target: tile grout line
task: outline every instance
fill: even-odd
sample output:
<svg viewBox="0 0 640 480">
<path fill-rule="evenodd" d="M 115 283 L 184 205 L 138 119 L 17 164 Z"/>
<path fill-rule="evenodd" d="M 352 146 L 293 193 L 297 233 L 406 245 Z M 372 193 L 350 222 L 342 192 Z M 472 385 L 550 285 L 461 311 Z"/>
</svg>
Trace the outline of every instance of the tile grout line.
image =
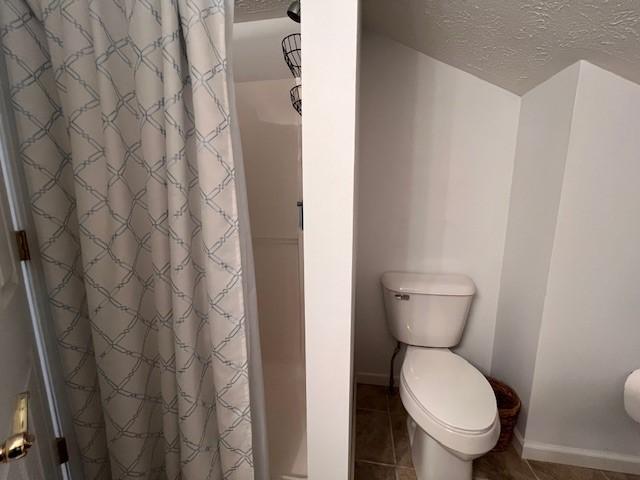
<svg viewBox="0 0 640 480">
<path fill-rule="evenodd" d="M 393 475 L 395 480 L 399 480 L 398 477 L 397 463 L 397 459 L 393 429 L 390 412 L 389 399 L 387 395 L 385 395 L 387 407 L 387 416 L 389 428 L 393 457 L 394 462 Z"/>
<path fill-rule="evenodd" d="M 392 421 L 390 412 L 389 401 L 388 395 L 385 394 L 385 401 L 387 408 L 387 416 L 389 431 L 391 442 L 394 467 L 397 465 L 397 459 L 393 429 Z"/>
<path fill-rule="evenodd" d="M 522 458 L 522 459 L 527 465 L 531 471 L 536 480 L 540 480 L 540 478 L 535 471 L 527 459 Z M 605 471 L 594 469 L 590 469 L 600 474 L 602 478 L 600 479 L 603 480 L 610 480 L 609 476 L 607 475 Z M 589 468 L 587 467 L 581 467 L 584 468 Z"/>
<path fill-rule="evenodd" d="M 388 463 L 381 462 L 369 460 L 356 460 L 356 462 L 385 467 L 392 468 L 396 474 L 398 470 L 402 470 L 413 471 L 414 469 L 410 467 L 390 464 Z"/>
<path fill-rule="evenodd" d="M 536 480 L 540 480 L 532 466 L 530 465 L 529 460 L 521 457 L 522 459 L 526 464 L 531 472 L 533 476 Z"/>
<path fill-rule="evenodd" d="M 391 464 L 387 463 L 369 460 L 357 460 L 357 462 L 370 464 L 378 466 L 390 467 L 395 469 L 396 465 Z M 404 468 L 408 468 L 406 467 L 401 467 Z"/>
<path fill-rule="evenodd" d="M 396 480 L 400 480 L 402 472 L 408 471 L 415 472 L 415 468 L 398 464 L 399 459 L 394 431 L 394 420 L 398 416 L 392 408 L 392 400 L 389 394 L 386 394 L 384 400 L 385 406 L 382 408 L 358 408 L 356 405 L 356 416 L 358 411 L 369 412 L 377 414 L 381 414 L 385 413 L 387 417 L 387 429 L 390 436 L 389 443 L 392 450 L 392 458 L 390 464 L 384 461 L 357 459 L 353 459 L 359 462 L 384 468 L 391 469 L 391 473 L 390 477 Z M 531 475 L 531 480 L 540 480 L 545 477 L 543 472 L 539 475 L 529 460 L 518 455 L 520 461 L 524 462 Z M 600 474 L 596 480 L 612 480 L 612 478 L 606 471 L 597 469 L 591 469 L 596 476 Z M 487 480 L 482 477 L 473 476 L 473 480 Z M 378 398 L 378 404 L 380 399 Z"/>
<path fill-rule="evenodd" d="M 403 469 L 409 470 L 415 472 L 415 468 L 412 466 L 410 467 L 398 464 L 398 456 L 396 450 L 395 438 L 394 434 L 393 421 L 393 416 L 391 409 L 391 399 L 389 394 L 386 395 L 387 402 L 387 406 L 390 428 L 392 444 L 394 459 L 394 472 L 396 480 L 400 480 L 399 478 L 400 470 Z"/>
<path fill-rule="evenodd" d="M 392 450 L 394 465 L 394 470 L 393 468 L 394 476 L 395 480 L 399 480 L 398 474 L 397 464 L 398 460 L 397 458 L 395 442 L 393 429 L 393 425 L 391 417 L 390 399 L 388 394 L 385 391 L 385 402 L 387 410 L 387 416 L 391 441 Z"/>
</svg>

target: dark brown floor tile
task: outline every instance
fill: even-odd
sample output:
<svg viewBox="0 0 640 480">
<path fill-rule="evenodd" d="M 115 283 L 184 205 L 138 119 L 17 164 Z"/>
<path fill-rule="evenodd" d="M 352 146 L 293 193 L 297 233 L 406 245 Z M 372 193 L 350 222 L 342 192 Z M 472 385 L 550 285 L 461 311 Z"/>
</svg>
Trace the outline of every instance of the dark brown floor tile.
<svg viewBox="0 0 640 480">
<path fill-rule="evenodd" d="M 397 480 L 417 480 L 417 477 L 415 472 L 413 468 L 396 468 L 397 478 Z"/>
<path fill-rule="evenodd" d="M 607 480 L 603 473 L 597 470 L 567 465 L 549 463 L 530 460 L 529 463 L 534 471 L 539 480 Z"/>
<path fill-rule="evenodd" d="M 388 411 L 387 402 L 387 394 L 386 387 L 376 385 L 358 384 L 356 394 L 356 408 L 361 409 L 366 409 L 382 411 Z"/>
<path fill-rule="evenodd" d="M 392 394 L 388 394 L 389 410 L 392 415 L 402 415 L 406 416 L 406 411 L 402 403 L 399 392 L 396 388 L 396 391 Z"/>
<path fill-rule="evenodd" d="M 406 417 L 401 415 L 392 415 L 391 420 L 392 430 L 396 460 L 396 465 L 413 467 L 411 457 L 411 447 L 408 434 Z"/>
<path fill-rule="evenodd" d="M 603 472 L 607 480 L 640 480 L 640 475 L 628 474 L 614 472 L 605 471 Z"/>
<path fill-rule="evenodd" d="M 394 457 L 391 436 L 391 431 L 388 413 L 369 410 L 356 410 L 356 460 L 365 460 L 390 464 L 394 464 Z"/>
<path fill-rule="evenodd" d="M 356 461 L 355 466 L 355 480 L 396 480 L 394 467 L 379 465 Z"/>
<path fill-rule="evenodd" d="M 535 480 L 536 478 L 525 461 L 521 459 L 517 452 L 512 447 L 504 452 L 490 452 L 474 461 L 474 477 L 489 480 Z"/>
</svg>

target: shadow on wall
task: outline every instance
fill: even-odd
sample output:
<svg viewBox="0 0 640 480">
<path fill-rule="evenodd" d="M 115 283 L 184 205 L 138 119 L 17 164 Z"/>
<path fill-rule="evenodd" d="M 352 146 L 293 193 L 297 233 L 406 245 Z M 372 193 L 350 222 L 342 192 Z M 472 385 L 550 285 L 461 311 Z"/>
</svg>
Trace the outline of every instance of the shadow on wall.
<svg viewBox="0 0 640 480">
<path fill-rule="evenodd" d="M 387 270 L 464 273 L 470 275 L 479 288 L 459 352 L 483 371 L 488 371 L 491 363 L 493 338 L 520 102 L 519 97 L 381 36 L 365 32 L 362 43 L 358 227 L 356 303 L 356 371 L 361 382 L 382 383 L 387 381 L 389 360 L 395 344 L 387 330 L 379 278 Z"/>
<path fill-rule="evenodd" d="M 446 131 L 451 118 L 443 115 L 438 118 L 427 117 L 426 122 L 418 121 L 425 116 L 419 110 L 423 103 L 432 104 L 436 102 L 437 88 L 432 88 L 437 81 L 433 71 L 419 71 L 417 63 L 410 53 L 400 56 L 394 55 L 384 41 L 366 34 L 362 43 L 361 91 L 358 228 L 358 257 L 364 260 L 357 264 L 356 310 L 358 318 L 368 319 L 356 323 L 356 359 L 367 365 L 374 365 L 371 356 L 386 352 L 370 373 L 384 376 L 382 366 L 387 365 L 396 342 L 387 330 L 379 276 L 385 271 L 396 270 L 435 271 L 441 269 L 439 265 L 430 264 L 424 253 L 427 244 L 435 257 L 436 252 L 442 252 L 444 230 L 427 232 L 424 224 L 444 224 L 444 210 L 441 200 L 446 197 L 449 161 L 440 162 L 441 172 L 432 172 L 426 162 L 420 164 L 412 160 L 424 155 L 430 147 L 426 144 L 436 131 Z M 416 182 L 435 174 L 445 181 L 438 182 L 436 190 L 428 191 L 416 187 Z M 425 257 L 422 264 L 413 263 L 416 257 Z M 397 374 L 403 361 L 400 357 L 396 362 Z M 438 138 L 442 142 L 448 142 L 447 136 Z M 376 383 L 376 379 L 368 378 L 369 382 Z"/>
</svg>

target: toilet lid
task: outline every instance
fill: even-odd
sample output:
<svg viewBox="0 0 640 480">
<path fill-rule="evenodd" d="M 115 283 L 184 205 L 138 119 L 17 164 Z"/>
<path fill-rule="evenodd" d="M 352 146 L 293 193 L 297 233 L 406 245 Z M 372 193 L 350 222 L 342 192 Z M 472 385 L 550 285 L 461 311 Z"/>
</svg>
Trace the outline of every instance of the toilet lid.
<svg viewBox="0 0 640 480">
<path fill-rule="evenodd" d="M 496 419 L 497 409 L 495 396 L 488 382 L 481 372 L 464 359 L 446 349 L 426 348 L 408 346 L 402 369 L 403 383 L 411 396 L 425 413 L 448 429 L 471 433 L 487 432 L 492 427 Z"/>
</svg>

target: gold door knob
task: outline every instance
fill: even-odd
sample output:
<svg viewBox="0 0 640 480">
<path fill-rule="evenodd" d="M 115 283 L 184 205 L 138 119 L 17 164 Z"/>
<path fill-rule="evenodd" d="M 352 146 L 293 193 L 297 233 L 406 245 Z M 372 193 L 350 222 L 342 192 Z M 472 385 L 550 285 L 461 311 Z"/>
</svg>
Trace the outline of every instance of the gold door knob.
<svg viewBox="0 0 640 480">
<path fill-rule="evenodd" d="M 18 395 L 12 423 L 12 433 L 0 447 L 0 463 L 7 463 L 21 458 L 25 456 L 32 445 L 33 445 L 34 437 L 28 433 L 28 412 L 29 392 L 24 392 Z"/>
</svg>

